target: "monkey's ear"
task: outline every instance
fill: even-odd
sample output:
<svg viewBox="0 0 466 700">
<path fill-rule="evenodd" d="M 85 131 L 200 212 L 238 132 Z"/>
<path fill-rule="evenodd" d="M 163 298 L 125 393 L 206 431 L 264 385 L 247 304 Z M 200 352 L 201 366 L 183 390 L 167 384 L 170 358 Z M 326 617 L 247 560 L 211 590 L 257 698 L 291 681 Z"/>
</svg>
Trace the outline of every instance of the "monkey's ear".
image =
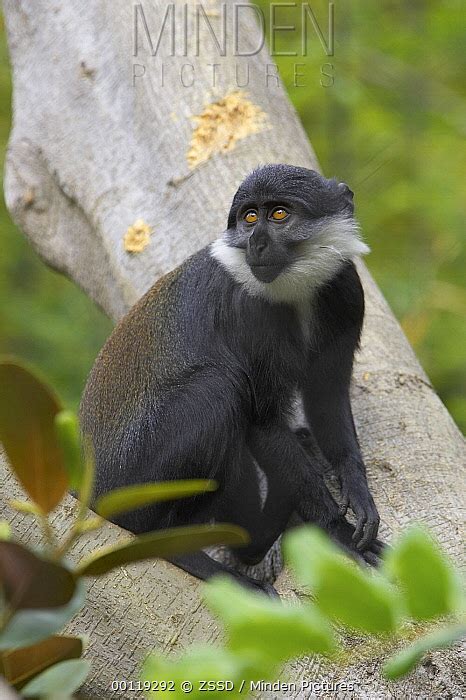
<svg viewBox="0 0 466 700">
<path fill-rule="evenodd" d="M 347 184 L 343 182 L 338 184 L 338 188 L 341 194 L 342 204 L 342 208 L 352 214 L 354 213 L 354 201 L 353 203 L 354 194 Z"/>
</svg>

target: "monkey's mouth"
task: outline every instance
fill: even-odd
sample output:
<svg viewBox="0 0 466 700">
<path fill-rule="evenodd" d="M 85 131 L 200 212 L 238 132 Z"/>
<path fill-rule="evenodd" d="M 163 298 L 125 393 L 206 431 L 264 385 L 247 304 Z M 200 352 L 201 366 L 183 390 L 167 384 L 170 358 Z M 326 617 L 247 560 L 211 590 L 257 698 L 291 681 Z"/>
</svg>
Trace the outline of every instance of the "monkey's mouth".
<svg viewBox="0 0 466 700">
<path fill-rule="evenodd" d="M 258 280 L 262 282 L 269 283 L 276 279 L 283 269 L 283 265 L 279 264 L 270 264 L 268 265 L 251 265 L 251 270 L 253 274 Z"/>
</svg>

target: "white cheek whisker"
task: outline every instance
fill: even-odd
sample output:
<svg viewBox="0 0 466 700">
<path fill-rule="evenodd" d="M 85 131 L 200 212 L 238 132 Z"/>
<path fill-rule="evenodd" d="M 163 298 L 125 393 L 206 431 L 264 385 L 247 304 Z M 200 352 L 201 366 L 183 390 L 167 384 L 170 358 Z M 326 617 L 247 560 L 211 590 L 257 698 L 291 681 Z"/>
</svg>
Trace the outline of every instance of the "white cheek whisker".
<svg viewBox="0 0 466 700">
<path fill-rule="evenodd" d="M 320 245 L 319 248 L 330 250 L 335 253 L 340 257 L 342 261 L 345 261 L 345 259 L 341 252 L 334 246 L 330 246 Z"/>
</svg>

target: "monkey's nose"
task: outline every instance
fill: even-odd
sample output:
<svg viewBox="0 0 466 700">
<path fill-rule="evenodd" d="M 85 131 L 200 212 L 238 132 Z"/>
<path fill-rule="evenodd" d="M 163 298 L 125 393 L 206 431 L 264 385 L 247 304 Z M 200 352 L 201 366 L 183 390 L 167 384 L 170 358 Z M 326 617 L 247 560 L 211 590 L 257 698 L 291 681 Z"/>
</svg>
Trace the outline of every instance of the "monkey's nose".
<svg viewBox="0 0 466 700">
<path fill-rule="evenodd" d="M 255 232 L 249 239 L 248 243 L 249 245 L 250 251 L 257 255 L 262 254 L 268 247 L 268 240 L 266 236 L 262 235 L 257 235 Z"/>
</svg>

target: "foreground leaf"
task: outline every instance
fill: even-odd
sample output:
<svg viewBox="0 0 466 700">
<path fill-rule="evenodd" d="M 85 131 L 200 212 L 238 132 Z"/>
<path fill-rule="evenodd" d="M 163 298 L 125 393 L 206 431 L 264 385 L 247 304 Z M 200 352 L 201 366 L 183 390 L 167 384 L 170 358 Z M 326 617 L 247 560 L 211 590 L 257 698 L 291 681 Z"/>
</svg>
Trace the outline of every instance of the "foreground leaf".
<svg viewBox="0 0 466 700">
<path fill-rule="evenodd" d="M 78 576 L 99 576 L 107 573 L 116 567 L 151 558 L 168 558 L 173 555 L 196 551 L 208 546 L 219 544 L 240 546 L 249 542 L 249 538 L 245 530 L 237 526 L 226 524 L 216 524 L 214 525 L 199 525 L 176 528 L 151 532 L 109 547 L 98 550 L 90 556 L 84 559 L 74 572 Z"/>
<path fill-rule="evenodd" d="M 395 592 L 388 583 L 375 573 L 361 570 L 350 560 L 325 561 L 321 570 L 321 578 L 314 591 L 319 609 L 327 615 L 337 620 L 351 629 L 372 633 L 386 633 L 394 630 L 399 617 L 397 599 Z"/>
<path fill-rule="evenodd" d="M 175 700 L 186 698 L 187 694 L 194 700 L 199 700 L 207 696 L 214 697 L 225 696 L 229 698 L 240 698 L 239 691 L 244 680 L 244 696 L 248 696 L 249 684 L 252 679 L 269 679 L 275 676 L 274 671 L 265 671 L 262 666 L 255 666 L 254 659 L 245 657 L 235 653 L 230 650 L 214 646 L 205 646 L 197 645 L 186 651 L 178 660 L 168 659 L 164 656 L 157 654 L 150 655 L 144 663 L 142 671 L 142 683 L 153 689 L 145 692 L 148 697 L 166 697 Z M 224 686 L 223 693 L 221 687 L 215 686 L 208 691 L 204 684 L 207 680 L 216 684 L 228 682 L 229 686 Z M 192 683 L 192 690 L 183 690 L 181 685 L 187 682 Z M 157 690 L 150 685 L 157 680 Z"/>
<path fill-rule="evenodd" d="M 13 509 L 25 514 L 30 514 L 36 516 L 42 516 L 43 514 L 42 509 L 34 503 L 30 501 L 23 501 L 15 499 L 12 499 L 8 502 Z"/>
<path fill-rule="evenodd" d="M 90 661 L 82 659 L 75 659 L 73 660 L 63 661 L 47 669 L 27 684 L 22 690 L 22 697 L 31 697 L 50 698 L 54 696 L 62 696 L 69 697 L 82 685 L 90 671 L 91 665 Z"/>
<path fill-rule="evenodd" d="M 9 607 L 14 609 L 49 608 L 64 606 L 72 599 L 76 583 L 74 577 L 70 571 L 61 565 L 40 557 L 20 544 L 12 541 L 2 541 L 0 545 L 0 582 L 3 588 L 5 599 Z"/>
<path fill-rule="evenodd" d="M 372 633 L 388 632 L 394 629 L 399 615 L 397 597 L 393 588 L 380 576 L 374 572 L 361 569 L 338 549 L 323 532 L 314 527 L 306 527 L 290 532 L 284 539 L 284 549 L 286 561 L 291 564 L 299 580 L 311 588 L 318 606 L 321 611 L 351 628 Z"/>
<path fill-rule="evenodd" d="M 49 667 L 61 661 L 80 657 L 83 650 L 83 643 L 81 638 L 68 636 L 54 636 L 33 645 L 12 651 L 6 651 L 0 654 L 0 670 L 10 685 L 20 688 L 27 682 Z"/>
<path fill-rule="evenodd" d="M 96 504 L 95 510 L 103 518 L 110 519 L 120 513 L 142 507 L 157 502 L 193 496 L 217 490 L 217 485 L 215 481 L 197 479 L 199 480 L 185 480 L 140 484 L 116 489 L 99 498 Z"/>
<path fill-rule="evenodd" d="M 105 520 L 99 516 L 91 517 L 76 524 L 76 530 L 81 534 L 87 533 L 99 529 L 104 526 Z"/>
<path fill-rule="evenodd" d="M 283 550 L 286 563 L 290 566 L 299 582 L 311 589 L 315 588 L 321 577 L 321 567 L 327 561 L 333 561 L 337 559 L 344 559 L 343 553 L 322 530 L 314 526 L 305 525 L 285 533 L 283 540 Z"/>
<path fill-rule="evenodd" d="M 0 519 L 0 541 L 8 541 L 11 537 L 11 528 L 8 522 L 8 521 L 2 519 L 1 521 Z"/>
<path fill-rule="evenodd" d="M 228 647 L 232 650 L 246 655 L 254 655 L 259 649 L 273 666 L 295 657 L 314 652 L 327 655 L 334 651 L 335 643 L 331 627 L 322 615 L 311 605 L 296 606 L 285 605 L 279 600 L 272 599 L 258 593 L 247 590 L 227 577 L 217 577 L 205 586 L 204 596 L 208 607 L 224 622 L 228 636 Z"/>
<path fill-rule="evenodd" d="M 44 383 L 27 369 L 5 359 L 0 364 L 0 440 L 3 444 L 10 464 L 24 489 L 34 502 L 46 513 L 50 512 L 61 500 L 67 490 L 68 480 L 61 451 L 56 438 L 54 427 L 54 417 L 62 409 L 59 400 Z"/>
<path fill-rule="evenodd" d="M 62 410 L 55 417 L 55 432 L 63 455 L 64 465 L 68 475 L 70 489 L 79 490 L 83 478 L 84 468 L 83 456 L 81 448 L 79 425 L 77 416 L 74 412 L 67 410 Z"/>
<path fill-rule="evenodd" d="M 458 581 L 453 569 L 440 549 L 429 534 L 422 527 L 411 527 L 402 536 L 385 558 L 385 570 L 401 584 L 408 612 L 415 620 L 426 620 L 448 614 L 457 610 L 460 598 Z"/>
<path fill-rule="evenodd" d="M 27 609 L 16 612 L 7 625 L 0 633 L 0 650 L 11 650 L 21 647 L 28 646 L 47 638 L 60 631 L 66 624 L 81 608 L 85 602 L 86 592 L 84 582 L 78 581 L 74 594 L 68 604 L 62 607 L 45 609 Z"/>
<path fill-rule="evenodd" d="M 89 437 L 84 436 L 83 441 L 83 454 L 84 458 L 83 465 L 83 471 L 81 476 L 80 485 L 78 496 L 81 506 L 81 513 L 84 514 L 86 510 L 90 505 L 94 488 L 95 474 L 95 461 L 93 445 Z"/>
<path fill-rule="evenodd" d="M 405 675 L 415 667 L 420 661 L 423 655 L 429 651 L 449 646 L 466 637 L 466 625 L 453 625 L 436 631 L 423 637 L 404 649 L 388 660 L 383 668 L 383 672 L 386 678 L 390 680 L 395 680 Z"/>
</svg>

